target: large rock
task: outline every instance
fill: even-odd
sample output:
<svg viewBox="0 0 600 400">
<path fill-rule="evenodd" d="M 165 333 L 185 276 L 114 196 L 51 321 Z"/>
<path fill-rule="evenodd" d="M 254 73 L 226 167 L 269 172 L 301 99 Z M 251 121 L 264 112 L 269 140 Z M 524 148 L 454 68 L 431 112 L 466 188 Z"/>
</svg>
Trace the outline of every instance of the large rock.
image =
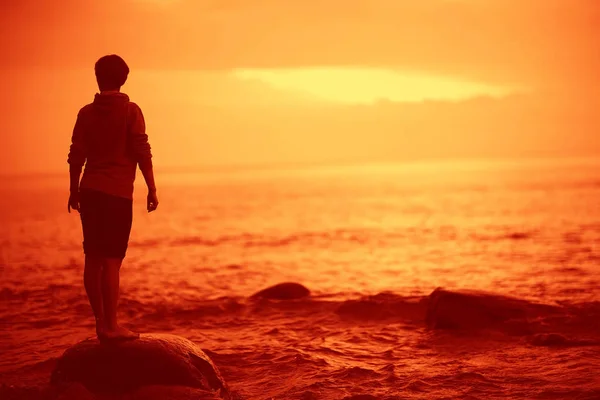
<svg viewBox="0 0 600 400">
<path fill-rule="evenodd" d="M 83 384 L 90 392 L 103 394 L 132 392 L 144 387 L 162 385 L 196 388 L 213 392 L 222 399 L 229 400 L 231 396 L 228 388 L 219 371 L 207 355 L 193 342 L 178 336 L 166 334 L 143 334 L 136 340 L 113 343 L 101 343 L 96 339 L 89 339 L 81 342 L 66 350 L 57 363 L 51 377 L 51 384 L 56 385 L 63 385 L 75 382 Z"/>
<path fill-rule="evenodd" d="M 434 329 L 499 329 L 511 334 L 526 335 L 532 333 L 528 320 L 543 313 L 548 313 L 554 311 L 552 306 L 540 305 L 517 299 L 483 292 L 467 291 L 455 292 L 439 288 L 430 294 L 426 318 L 427 327 Z"/>
<path fill-rule="evenodd" d="M 310 296 L 310 290 L 304 286 L 298 283 L 292 282 L 285 282 L 267 288 L 260 291 L 252 295 L 251 298 L 262 298 L 280 300 L 291 300 L 303 298 Z"/>
</svg>

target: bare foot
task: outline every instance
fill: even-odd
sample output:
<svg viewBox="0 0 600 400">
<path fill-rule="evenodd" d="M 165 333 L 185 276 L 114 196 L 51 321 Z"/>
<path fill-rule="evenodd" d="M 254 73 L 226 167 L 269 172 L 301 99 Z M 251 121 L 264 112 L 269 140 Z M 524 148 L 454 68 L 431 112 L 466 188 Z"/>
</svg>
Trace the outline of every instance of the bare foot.
<svg viewBox="0 0 600 400">
<path fill-rule="evenodd" d="M 121 340 L 133 340 L 139 338 L 139 333 L 134 332 L 130 330 L 120 326 L 113 330 L 105 329 L 102 334 L 97 337 L 106 340 L 118 341 Z"/>
<path fill-rule="evenodd" d="M 106 329 L 104 321 L 101 319 L 96 319 L 96 333 L 98 338 L 100 338 L 104 336 Z"/>
</svg>

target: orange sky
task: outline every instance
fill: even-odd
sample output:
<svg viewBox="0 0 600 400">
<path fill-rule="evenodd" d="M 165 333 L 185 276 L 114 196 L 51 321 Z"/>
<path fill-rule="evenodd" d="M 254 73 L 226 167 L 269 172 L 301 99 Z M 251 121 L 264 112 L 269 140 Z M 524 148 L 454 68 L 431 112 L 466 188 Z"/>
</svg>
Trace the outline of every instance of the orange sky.
<svg viewBox="0 0 600 400">
<path fill-rule="evenodd" d="M 600 153 L 598 99 L 600 60 L 600 3 L 594 0 L 390 0 L 285 2 L 276 0 L 241 1 L 149 0 L 64 0 L 60 2 L 21 1 L 2 4 L 0 36 L 5 53 L 0 62 L 4 95 L 0 103 L 6 115 L 0 122 L 0 172 L 53 171 L 64 169 L 70 134 L 78 108 L 91 100 L 96 90 L 92 65 L 99 56 L 116 52 L 124 57 L 133 71 L 124 89 L 144 110 L 158 166 L 381 160 L 400 160 L 427 157 L 471 157 L 539 155 L 590 155 Z"/>
</svg>

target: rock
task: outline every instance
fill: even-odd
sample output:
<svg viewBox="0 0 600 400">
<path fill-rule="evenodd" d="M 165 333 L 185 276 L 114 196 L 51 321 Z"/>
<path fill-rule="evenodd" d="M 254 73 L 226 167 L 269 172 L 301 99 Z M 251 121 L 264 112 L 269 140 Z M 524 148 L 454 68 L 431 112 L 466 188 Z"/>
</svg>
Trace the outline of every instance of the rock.
<svg viewBox="0 0 600 400">
<path fill-rule="evenodd" d="M 530 343 L 535 346 L 544 346 L 548 347 L 561 346 L 566 346 L 573 342 L 571 341 L 564 336 L 560 334 L 556 333 L 542 333 L 534 335 L 530 339 Z"/>
<path fill-rule="evenodd" d="M 10 385 L 5 385 L 3 382 L 0 386 L 0 399 L 5 400 L 35 400 L 44 399 L 44 400 L 48 398 L 48 393 L 44 393 L 45 391 L 40 388 L 36 387 L 25 387 Z"/>
<path fill-rule="evenodd" d="M 130 394 L 127 400 L 162 400 L 166 399 L 171 400 L 217 400 L 221 399 L 217 394 L 204 390 L 195 388 L 176 386 L 145 386 Z"/>
<path fill-rule="evenodd" d="M 313 392 L 311 391 L 307 391 L 303 393 L 301 397 L 301 400 L 318 400 L 319 397 Z"/>
<path fill-rule="evenodd" d="M 140 339 L 115 343 L 101 343 L 96 339 L 87 339 L 67 349 L 57 363 L 51 377 L 51 384 L 58 385 L 74 382 L 80 383 L 92 393 L 109 394 L 128 393 L 147 386 L 158 385 L 190 387 L 214 392 L 222 399 L 230 400 L 229 390 L 219 371 L 207 355 L 193 342 L 178 336 L 166 334 L 142 334 Z"/>
<path fill-rule="evenodd" d="M 285 282 L 269 287 L 258 292 L 251 296 L 251 298 L 261 298 L 281 300 L 290 300 L 304 298 L 310 296 L 310 290 L 304 286 L 298 283 L 290 282 Z"/>
<path fill-rule="evenodd" d="M 596 346 L 600 345 L 600 341 L 588 339 L 569 338 L 564 335 L 557 333 L 539 333 L 529 338 L 529 343 L 534 346 L 555 347 L 567 347 L 590 346 Z"/>
<path fill-rule="evenodd" d="M 57 400 L 95 400 L 95 396 L 87 389 L 80 383 L 72 383 L 66 384 L 61 388 L 55 392 L 58 394 L 54 397 Z"/>
<path fill-rule="evenodd" d="M 438 288 L 429 296 L 429 302 L 426 317 L 427 327 L 434 329 L 468 329 L 495 328 L 504 327 L 508 329 L 517 331 L 523 329 L 526 334 L 526 327 L 520 327 L 517 321 L 525 321 L 528 314 L 528 302 L 481 292 L 453 292 Z"/>
</svg>

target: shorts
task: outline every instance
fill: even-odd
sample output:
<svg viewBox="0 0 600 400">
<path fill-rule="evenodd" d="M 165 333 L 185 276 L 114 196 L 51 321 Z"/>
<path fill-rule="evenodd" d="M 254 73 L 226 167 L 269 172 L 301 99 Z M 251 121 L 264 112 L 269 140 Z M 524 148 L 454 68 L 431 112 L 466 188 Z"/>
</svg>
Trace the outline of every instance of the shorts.
<svg viewBox="0 0 600 400">
<path fill-rule="evenodd" d="M 114 196 L 98 191 L 87 189 L 80 189 L 80 212 L 83 231 L 83 248 L 86 255 L 92 256 L 124 259 L 127 250 L 132 224 L 133 200 Z"/>
</svg>

